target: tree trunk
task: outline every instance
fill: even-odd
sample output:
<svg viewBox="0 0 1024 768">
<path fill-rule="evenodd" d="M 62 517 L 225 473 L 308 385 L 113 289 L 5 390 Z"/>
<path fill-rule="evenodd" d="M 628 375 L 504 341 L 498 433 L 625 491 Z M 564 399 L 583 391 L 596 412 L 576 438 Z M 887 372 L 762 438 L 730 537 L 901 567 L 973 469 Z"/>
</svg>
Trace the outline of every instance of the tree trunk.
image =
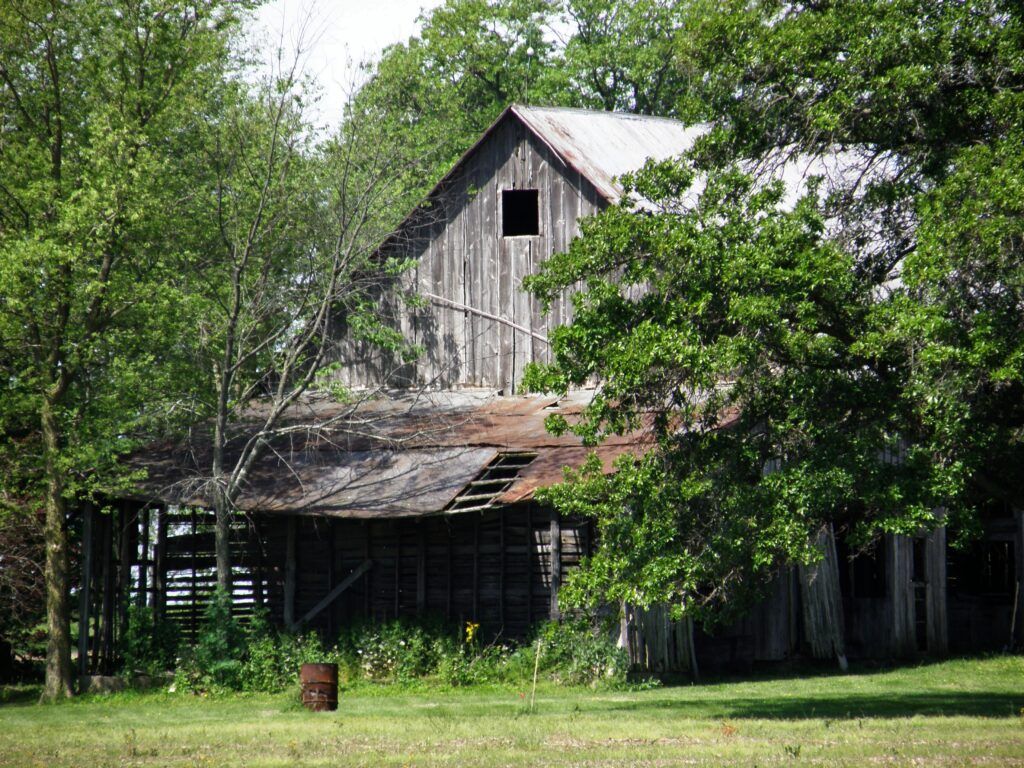
<svg viewBox="0 0 1024 768">
<path fill-rule="evenodd" d="M 41 413 L 41 425 L 44 439 L 46 488 L 45 495 L 45 517 L 44 536 L 46 552 L 44 578 L 46 591 L 47 645 L 43 701 L 52 701 L 73 695 L 71 660 L 68 542 L 63 474 L 57 462 L 60 447 L 59 431 L 53 403 L 45 398 Z"/>
<path fill-rule="evenodd" d="M 230 595 L 231 591 L 230 525 L 231 519 L 231 507 L 223 493 L 217 492 L 214 497 L 215 505 L 215 545 L 217 580 L 217 587 Z"/>
</svg>

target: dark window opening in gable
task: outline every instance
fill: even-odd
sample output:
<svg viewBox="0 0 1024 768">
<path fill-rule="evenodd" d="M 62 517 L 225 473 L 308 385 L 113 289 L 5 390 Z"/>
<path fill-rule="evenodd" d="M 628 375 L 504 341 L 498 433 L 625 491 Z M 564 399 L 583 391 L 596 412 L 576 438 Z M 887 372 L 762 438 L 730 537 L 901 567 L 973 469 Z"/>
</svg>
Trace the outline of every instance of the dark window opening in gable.
<svg viewBox="0 0 1024 768">
<path fill-rule="evenodd" d="M 519 236 L 530 236 L 539 234 L 539 191 L 535 189 L 503 190 L 501 194 L 502 206 L 502 235 L 506 237 Z"/>
</svg>

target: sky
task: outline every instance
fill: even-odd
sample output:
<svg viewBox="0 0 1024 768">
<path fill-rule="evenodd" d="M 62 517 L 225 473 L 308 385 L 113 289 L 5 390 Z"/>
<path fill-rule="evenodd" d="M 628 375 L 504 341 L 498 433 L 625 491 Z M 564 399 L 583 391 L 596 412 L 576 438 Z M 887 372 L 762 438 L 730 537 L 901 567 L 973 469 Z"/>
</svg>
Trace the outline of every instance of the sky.
<svg viewBox="0 0 1024 768">
<path fill-rule="evenodd" d="M 384 47 L 395 42 L 404 41 L 419 30 L 417 19 L 421 12 L 439 6 L 442 0 L 274 0 L 260 9 L 252 33 L 256 40 L 265 41 L 268 56 L 283 42 L 284 60 L 291 61 L 300 41 L 305 52 L 303 66 L 306 73 L 315 77 L 323 90 L 316 114 L 319 121 L 331 126 L 338 124 L 346 97 L 358 80 L 358 64 L 369 59 L 377 59 Z"/>
</svg>

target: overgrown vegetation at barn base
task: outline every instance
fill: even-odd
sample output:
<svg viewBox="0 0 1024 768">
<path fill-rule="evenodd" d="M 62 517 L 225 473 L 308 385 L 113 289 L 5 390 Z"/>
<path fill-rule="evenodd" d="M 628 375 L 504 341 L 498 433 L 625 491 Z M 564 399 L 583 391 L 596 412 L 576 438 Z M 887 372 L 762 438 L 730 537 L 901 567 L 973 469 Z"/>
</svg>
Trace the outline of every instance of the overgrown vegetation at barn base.
<svg viewBox="0 0 1024 768">
<path fill-rule="evenodd" d="M 571 686 L 619 686 L 626 683 L 627 664 L 623 651 L 603 632 L 583 621 L 549 622 L 539 627 L 533 640 L 519 644 L 481 643 L 476 633 L 479 626 L 471 622 L 457 629 L 440 621 L 398 621 L 356 624 L 344 631 L 334 643 L 326 643 L 315 633 L 295 635 L 276 631 L 260 613 L 244 629 L 231 617 L 226 596 L 222 593 L 208 605 L 203 626 L 193 648 L 179 659 L 175 675 L 175 690 L 202 693 L 237 691 L 276 693 L 295 687 L 302 663 L 336 663 L 343 682 L 355 685 L 413 686 L 426 682 L 455 687 L 479 684 L 530 683 L 536 666 L 540 679 Z"/>
</svg>

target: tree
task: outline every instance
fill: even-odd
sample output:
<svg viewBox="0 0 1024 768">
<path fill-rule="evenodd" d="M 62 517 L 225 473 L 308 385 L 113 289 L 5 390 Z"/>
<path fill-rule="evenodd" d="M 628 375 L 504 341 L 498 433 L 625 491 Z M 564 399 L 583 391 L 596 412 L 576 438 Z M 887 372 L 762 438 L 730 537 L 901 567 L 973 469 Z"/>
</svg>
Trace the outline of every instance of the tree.
<svg viewBox="0 0 1024 768">
<path fill-rule="evenodd" d="M 199 97 L 219 83 L 229 35 L 246 4 L 173 2 L 82 2 L 71 4 L 30 0 L 15 0 L 0 7 L 0 296 L 0 340 L 4 396 L 0 409 L 18 416 L 38 443 L 38 479 L 45 508 L 46 588 L 48 639 L 44 699 L 71 694 L 67 501 L 77 493 L 89 493 L 100 474 L 129 443 L 126 437 L 155 414 L 149 395 L 178 385 L 173 373 L 182 313 L 169 285 L 178 271 L 174 215 L 190 187 L 175 176 L 175 164 Z"/>
<path fill-rule="evenodd" d="M 334 356 L 334 333 L 343 326 L 351 339 L 388 349 L 401 359 L 412 353 L 399 333 L 389 326 L 391 308 L 376 300 L 408 265 L 378 257 L 377 248 L 389 232 L 397 209 L 406 203 L 408 192 L 394 183 L 394 178 L 415 171 L 415 160 L 393 152 L 369 117 L 350 109 L 338 135 L 320 143 L 303 115 L 304 83 L 295 63 L 272 71 L 252 88 L 240 85 L 228 94 L 204 127 L 192 177 L 199 190 L 189 211 L 192 260 L 181 287 L 199 323 L 199 332 L 189 340 L 194 367 L 203 383 L 194 413 L 211 420 L 208 469 L 195 491 L 212 502 L 216 515 L 215 541 L 218 587 L 231 590 L 230 523 L 256 465 L 282 436 L 329 428 L 331 424 L 295 419 L 295 405 L 340 363 Z"/>
<path fill-rule="evenodd" d="M 678 68 L 698 74 L 679 97 L 680 113 L 714 121 L 715 127 L 686 162 L 652 167 L 629 181 L 634 192 L 659 207 L 653 216 L 618 206 L 585 225 L 582 238 L 546 265 L 530 287 L 544 300 L 582 279 L 574 323 L 551 334 L 556 363 L 532 371 L 532 387 L 561 389 L 596 376 L 603 385 L 578 424 L 552 423 L 593 440 L 649 420 L 659 440 L 646 457 L 624 461 L 614 478 L 591 471 L 549 497 L 571 511 L 595 510 L 604 540 L 576 593 L 642 602 L 668 600 L 708 619 L 741 605 L 778 565 L 819 557 L 811 543 L 821 526 L 834 522 L 865 542 L 881 531 L 912 533 L 943 520 L 963 533 L 975 526 L 974 501 L 980 488 L 1021 505 L 1019 480 L 991 468 L 1017 466 L 1021 459 L 1019 162 L 1024 22 L 1016 4 L 920 2 L 687 4 L 675 51 Z M 794 161 L 826 177 L 797 202 L 770 180 Z M 853 172 L 828 174 L 830 157 Z"/>
<path fill-rule="evenodd" d="M 563 48 L 545 70 L 546 95 L 573 106 L 665 116 L 676 114 L 680 94 L 685 92 L 688 73 L 680 67 L 674 54 L 676 39 L 681 33 L 684 4 L 671 0 L 642 0 L 626 3 L 603 0 L 567 0 L 560 11 L 570 31 Z"/>
</svg>

